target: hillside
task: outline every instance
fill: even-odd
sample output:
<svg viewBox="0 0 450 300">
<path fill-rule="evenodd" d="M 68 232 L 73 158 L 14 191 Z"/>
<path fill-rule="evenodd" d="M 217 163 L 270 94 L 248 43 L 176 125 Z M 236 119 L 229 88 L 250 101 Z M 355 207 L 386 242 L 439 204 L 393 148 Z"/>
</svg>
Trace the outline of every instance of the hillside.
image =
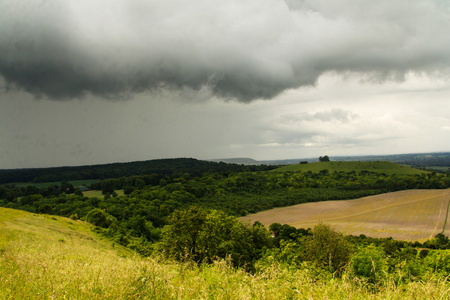
<svg viewBox="0 0 450 300">
<path fill-rule="evenodd" d="M 378 299 L 421 299 L 440 298 L 444 299 L 450 295 L 448 281 L 433 277 L 424 281 L 394 284 L 390 280 L 382 281 L 377 289 L 348 276 L 337 278 L 323 276 L 311 269 L 288 269 L 276 264 L 261 265 L 255 274 L 248 273 L 241 269 L 233 269 L 226 261 L 219 261 L 209 265 L 198 266 L 189 262 L 179 263 L 157 257 L 143 258 L 135 255 L 92 234 L 87 223 L 63 218 L 32 214 L 0 207 L 0 299 L 171 299 Z"/>
<path fill-rule="evenodd" d="M 374 237 L 392 237 L 399 240 L 406 240 L 423 242 L 441 232 L 447 234 L 450 229 L 450 225 L 447 221 L 448 208 L 450 200 L 450 190 L 408 190 L 366 197 L 360 199 L 340 201 L 332 201 L 302 204 L 289 207 L 277 208 L 243 217 L 242 220 L 258 221 L 267 226 L 273 223 L 289 224 L 298 228 L 311 228 L 319 222 L 327 223 L 346 234 L 358 235 L 362 234 Z"/>
<path fill-rule="evenodd" d="M 275 166 L 262 166 L 230 164 L 222 162 L 203 161 L 191 158 L 175 158 L 171 159 L 158 159 L 146 161 L 142 161 L 96 165 L 44 168 L 22 169 L 0 169 L 0 184 L 10 183 L 29 182 L 39 183 L 46 182 L 55 182 L 81 180 L 83 181 L 96 179 L 117 178 L 138 175 L 142 175 L 157 174 L 161 175 L 182 174 L 187 173 L 193 176 L 198 176 L 205 173 L 212 172 L 235 172 L 248 171 L 269 170 L 275 168 Z"/>
<path fill-rule="evenodd" d="M 386 161 L 365 161 L 361 162 L 351 161 L 332 161 L 328 162 L 321 162 L 302 164 L 289 165 L 275 169 L 273 172 L 299 171 L 306 172 L 310 171 L 316 173 L 320 172 L 322 170 L 327 170 L 330 172 L 352 172 L 350 171 L 360 172 L 364 171 L 373 172 L 384 173 L 388 175 L 412 175 L 426 173 L 428 172 Z"/>
</svg>

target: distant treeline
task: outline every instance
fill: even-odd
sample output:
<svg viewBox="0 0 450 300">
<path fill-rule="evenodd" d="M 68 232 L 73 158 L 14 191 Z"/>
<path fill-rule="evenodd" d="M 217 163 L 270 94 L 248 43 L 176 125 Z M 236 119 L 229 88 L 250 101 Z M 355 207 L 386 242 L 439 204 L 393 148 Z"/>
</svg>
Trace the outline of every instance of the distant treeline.
<svg viewBox="0 0 450 300">
<path fill-rule="evenodd" d="M 417 168 L 442 167 L 450 167 L 450 152 L 441 152 L 439 153 L 427 153 L 405 154 L 390 155 L 370 156 L 361 156 L 339 157 L 332 158 L 332 160 L 345 161 L 388 161 Z"/>
<path fill-rule="evenodd" d="M 259 165 L 255 165 L 247 166 L 235 164 L 228 164 L 221 162 L 217 162 L 203 161 L 191 158 L 175 158 L 173 159 L 163 159 L 123 163 L 117 163 L 97 165 L 66 167 L 43 168 L 23 169 L 14 169 L 0 170 L 0 184 L 19 182 L 32 182 L 36 183 L 47 182 L 55 182 L 79 180 L 100 179 L 125 177 L 135 175 L 156 174 L 165 175 L 189 173 L 193 176 L 198 176 L 205 173 L 212 173 L 219 172 L 224 173 L 250 171 L 259 171 L 270 170 L 276 168 L 275 166 Z"/>
</svg>

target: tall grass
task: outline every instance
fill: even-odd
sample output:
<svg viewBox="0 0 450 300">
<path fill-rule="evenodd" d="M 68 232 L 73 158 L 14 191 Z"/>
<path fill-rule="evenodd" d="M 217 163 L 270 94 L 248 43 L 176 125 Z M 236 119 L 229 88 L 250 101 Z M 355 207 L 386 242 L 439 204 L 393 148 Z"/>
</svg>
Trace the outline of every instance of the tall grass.
<svg viewBox="0 0 450 300">
<path fill-rule="evenodd" d="M 227 260 L 218 261 L 211 265 L 198 266 L 191 262 L 180 263 L 158 257 L 142 258 L 90 233 L 88 224 L 61 218 L 45 217 L 27 214 L 5 217 L 0 213 L 0 299 L 446 299 L 450 298 L 450 285 L 444 278 L 431 275 L 426 281 L 411 282 L 400 274 L 388 276 L 375 286 L 345 273 L 341 278 L 336 278 L 328 273 L 322 273 L 306 265 L 299 269 L 295 269 L 273 263 L 257 267 L 257 271 L 251 274 L 241 269 L 234 269 Z"/>
</svg>

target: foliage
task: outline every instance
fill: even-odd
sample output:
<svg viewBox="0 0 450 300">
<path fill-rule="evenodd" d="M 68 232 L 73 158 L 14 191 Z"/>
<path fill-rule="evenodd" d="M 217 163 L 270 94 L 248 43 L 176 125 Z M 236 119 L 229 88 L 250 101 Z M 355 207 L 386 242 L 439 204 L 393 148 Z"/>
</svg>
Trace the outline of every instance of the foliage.
<svg viewBox="0 0 450 300">
<path fill-rule="evenodd" d="M 329 162 L 330 160 L 328 156 L 326 155 L 324 156 L 320 156 L 319 158 L 319 162 Z"/>
<path fill-rule="evenodd" d="M 351 268 L 355 275 L 361 277 L 365 278 L 371 283 L 375 283 L 381 280 L 386 277 L 387 271 L 387 265 L 385 253 L 382 249 L 372 244 L 371 245 L 359 247 L 357 251 L 352 255 L 351 260 Z"/>
<path fill-rule="evenodd" d="M 326 271 L 316 269 L 301 257 L 304 250 L 301 245 L 303 237 L 298 237 L 296 241 L 281 241 L 280 256 L 266 257 L 256 263 L 257 267 L 256 271 L 249 273 L 240 268 L 234 268 L 228 259 L 218 259 L 209 264 L 198 265 L 190 262 L 178 262 L 155 255 L 145 258 L 135 255 L 126 249 L 105 239 L 101 239 L 91 231 L 88 223 L 57 217 L 41 216 L 16 210 L 0 208 L 0 299 L 195 299 L 201 298 L 208 299 L 448 299 L 450 295 L 450 283 L 444 273 L 435 272 L 437 264 L 430 264 L 420 277 L 397 280 L 404 263 L 399 263 L 382 278 L 378 277 L 376 287 L 345 271 L 340 277 L 332 276 Z M 408 250 L 401 256 L 416 261 L 425 268 L 422 258 Z M 441 251 L 433 251 L 429 254 L 435 256 L 429 262 L 442 261 Z M 275 253 L 276 248 L 271 248 L 266 253 Z M 288 264 L 296 256 L 296 264 Z M 371 238 L 360 237 L 360 241 L 364 241 Z M 382 253 L 380 246 L 377 252 Z M 386 242 L 386 238 L 379 242 Z"/>
<path fill-rule="evenodd" d="M 424 260 L 424 264 L 429 271 L 440 274 L 446 277 L 450 275 L 450 251 L 446 250 L 442 250 L 438 251 L 431 251 Z"/>
<path fill-rule="evenodd" d="M 319 267 L 323 268 L 337 274 L 341 274 L 349 261 L 352 250 L 350 243 L 346 240 L 342 234 L 335 231 L 327 224 L 320 223 L 313 228 L 311 237 L 307 237 L 305 241 L 305 255 L 307 259 L 315 263 Z"/>
<path fill-rule="evenodd" d="M 428 171 L 420 170 L 386 161 L 330 161 L 323 157 L 322 156 L 320 162 L 305 164 L 290 165 L 273 170 L 272 172 L 300 171 L 305 172 L 311 171 L 317 173 L 324 169 L 327 169 L 331 172 L 349 172 L 353 171 L 358 172 L 366 171 L 371 172 L 375 172 L 380 174 L 399 175 L 417 175 L 429 173 Z"/>
<path fill-rule="evenodd" d="M 97 208 L 90 211 L 89 212 L 86 216 L 86 221 L 96 226 L 107 228 L 113 223 L 113 220 L 111 216 L 106 213 L 102 210 L 101 210 Z"/>
<path fill-rule="evenodd" d="M 164 228 L 160 245 L 161 249 L 169 256 L 180 260 L 187 259 L 192 260 L 198 263 L 205 262 L 210 263 L 216 259 L 221 258 L 229 258 L 235 266 L 243 266 L 251 263 L 258 258 L 258 250 L 269 244 L 269 238 L 268 231 L 258 225 L 252 227 L 239 221 L 236 217 L 229 216 L 220 211 L 213 210 L 209 212 L 197 207 L 192 207 L 188 210 L 184 211 L 174 211 L 170 217 L 169 225 Z"/>
<path fill-rule="evenodd" d="M 182 174 L 188 172 L 192 175 L 196 176 L 208 172 L 236 172 L 247 171 L 268 170 L 276 168 L 275 166 L 248 166 L 218 162 L 202 161 L 190 158 L 176 158 L 174 159 L 160 159 L 154 160 L 123 163 L 117 163 L 98 165 L 67 167 L 39 168 L 33 169 L 18 169 L 0 170 L 0 184 L 4 183 L 21 182 L 46 182 L 57 181 L 80 180 L 98 179 L 117 178 L 125 176 L 158 174 L 162 175 L 175 174 Z"/>
</svg>

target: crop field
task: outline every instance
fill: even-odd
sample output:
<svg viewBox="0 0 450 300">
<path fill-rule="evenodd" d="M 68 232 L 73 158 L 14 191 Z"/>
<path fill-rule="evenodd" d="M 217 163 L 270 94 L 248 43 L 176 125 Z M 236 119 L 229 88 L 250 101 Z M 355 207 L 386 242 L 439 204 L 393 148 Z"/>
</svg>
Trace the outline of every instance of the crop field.
<svg viewBox="0 0 450 300">
<path fill-rule="evenodd" d="M 273 223 L 289 224 L 298 228 L 311 228 L 319 222 L 329 224 L 337 230 L 349 235 L 358 235 L 363 234 L 367 236 L 382 238 L 389 237 L 400 240 L 423 242 L 441 232 L 448 234 L 450 226 L 447 221 L 448 209 L 450 198 L 450 190 L 407 190 L 350 200 L 331 201 L 302 204 L 288 207 L 274 209 L 242 217 L 241 220 L 259 221 L 267 226 Z"/>
</svg>

